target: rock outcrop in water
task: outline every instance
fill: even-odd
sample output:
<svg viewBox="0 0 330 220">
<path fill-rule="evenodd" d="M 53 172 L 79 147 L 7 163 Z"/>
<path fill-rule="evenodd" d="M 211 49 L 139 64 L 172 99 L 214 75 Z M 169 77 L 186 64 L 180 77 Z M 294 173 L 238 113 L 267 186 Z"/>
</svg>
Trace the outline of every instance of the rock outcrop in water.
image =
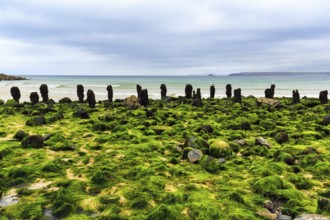
<svg viewBox="0 0 330 220">
<path fill-rule="evenodd" d="M 79 102 L 82 103 L 84 102 L 84 89 L 83 85 L 79 84 L 78 86 L 77 84 L 77 95 L 79 99 Z"/>
<path fill-rule="evenodd" d="M 0 74 L 0 81 L 5 80 L 9 80 L 7 81 L 12 80 L 28 80 L 24 77 L 22 77 L 16 76 L 8 75 L 1 73 Z"/>
<path fill-rule="evenodd" d="M 19 88 L 17 87 L 12 87 L 10 91 L 11 95 L 15 101 L 17 101 L 18 104 L 19 102 L 20 97 L 21 99 L 21 94 Z"/>
</svg>

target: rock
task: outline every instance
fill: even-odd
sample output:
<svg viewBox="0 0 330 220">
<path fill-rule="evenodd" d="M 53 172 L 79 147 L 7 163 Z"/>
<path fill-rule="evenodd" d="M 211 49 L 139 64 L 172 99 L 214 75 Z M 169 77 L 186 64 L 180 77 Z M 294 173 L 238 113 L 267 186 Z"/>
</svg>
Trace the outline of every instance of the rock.
<svg viewBox="0 0 330 220">
<path fill-rule="evenodd" d="M 59 103 L 61 104 L 68 103 L 66 104 L 72 103 L 72 101 L 69 97 L 65 97 L 61 99 L 60 98 Z"/>
<path fill-rule="evenodd" d="M 161 84 L 160 88 L 161 92 L 161 99 L 165 99 L 166 98 L 167 90 L 166 85 L 165 84 Z"/>
<path fill-rule="evenodd" d="M 38 103 L 39 101 L 39 96 L 37 92 L 31 92 L 30 95 L 30 100 L 32 105 L 34 105 Z"/>
<path fill-rule="evenodd" d="M 272 201 L 268 200 L 266 200 L 265 202 L 264 200 L 263 207 L 265 208 L 271 212 L 274 212 L 275 208 L 275 207 Z"/>
<path fill-rule="evenodd" d="M 51 138 L 51 134 L 47 134 L 43 136 L 43 140 L 46 141 L 50 139 Z"/>
<path fill-rule="evenodd" d="M 135 95 L 131 95 L 133 96 L 130 96 L 124 99 L 124 104 L 130 107 L 139 107 L 140 105 L 138 99 Z"/>
<path fill-rule="evenodd" d="M 204 140 L 202 138 L 198 138 L 193 136 L 191 137 L 186 139 L 185 144 L 184 142 L 184 147 L 188 147 L 200 149 L 206 148 L 207 149 L 209 148 L 209 144 Z"/>
<path fill-rule="evenodd" d="M 330 217 L 324 216 L 325 215 L 313 214 L 304 214 L 300 215 L 293 219 L 296 220 L 330 220 Z"/>
<path fill-rule="evenodd" d="M 235 90 L 234 91 L 234 100 L 232 100 L 236 103 L 241 103 L 241 89 L 239 88 Z"/>
<path fill-rule="evenodd" d="M 232 88 L 231 84 L 227 84 L 226 87 L 226 94 L 227 98 L 231 98 L 232 96 Z"/>
<path fill-rule="evenodd" d="M 277 220 L 277 214 L 273 213 L 272 214 L 269 210 L 265 209 L 264 210 L 260 210 L 257 212 L 258 213 L 256 214 L 264 219 Z"/>
<path fill-rule="evenodd" d="M 188 152 L 188 158 L 189 162 L 194 163 L 198 161 L 202 158 L 203 154 L 202 151 L 201 151 L 197 149 L 194 149 Z"/>
<path fill-rule="evenodd" d="M 321 197 L 323 198 L 319 198 L 317 201 L 317 206 L 318 204 L 317 211 L 319 213 L 328 213 L 329 215 L 330 211 L 330 200 L 329 198 Z"/>
<path fill-rule="evenodd" d="M 280 132 L 276 133 L 276 134 L 274 138 L 277 142 L 277 143 L 281 144 L 287 142 L 289 139 L 288 134 L 285 132 Z"/>
<path fill-rule="evenodd" d="M 44 117 L 42 116 L 37 116 L 35 117 L 34 117 L 30 119 L 27 120 L 26 125 L 31 126 L 40 126 L 46 124 L 46 121 Z"/>
<path fill-rule="evenodd" d="M 139 101 L 140 105 L 146 107 L 149 103 L 148 94 L 148 90 L 146 89 L 144 89 L 140 91 L 140 96 Z"/>
<path fill-rule="evenodd" d="M 215 140 L 210 146 L 210 156 L 217 158 L 230 158 L 232 155 L 232 150 L 228 143 L 222 140 Z"/>
<path fill-rule="evenodd" d="M 210 134 L 213 133 L 214 130 L 213 129 L 210 125 L 204 125 L 200 126 L 197 130 L 197 132 L 199 132 L 203 130 L 204 131 Z"/>
<path fill-rule="evenodd" d="M 82 110 L 79 110 L 73 114 L 73 117 L 84 119 L 89 119 L 90 117 L 88 113 L 86 111 Z"/>
<path fill-rule="evenodd" d="M 198 107 L 202 107 L 203 106 L 202 101 L 201 99 L 197 98 L 193 99 L 192 107 L 193 106 Z"/>
<path fill-rule="evenodd" d="M 326 126 L 330 124 L 330 115 L 328 115 L 324 117 L 322 121 L 322 125 L 325 125 Z"/>
<path fill-rule="evenodd" d="M 186 84 L 185 91 L 185 98 L 190 99 L 192 98 L 192 92 L 193 88 L 191 84 Z"/>
<path fill-rule="evenodd" d="M 19 202 L 19 198 L 16 196 L 12 195 L 8 195 L 3 197 L 0 199 L 0 207 L 5 207 L 16 204 Z"/>
<path fill-rule="evenodd" d="M 21 98 L 21 94 L 19 88 L 17 87 L 11 87 L 10 91 L 11 95 L 16 102 L 19 103 L 19 99 Z"/>
<path fill-rule="evenodd" d="M 77 86 L 77 95 L 79 99 L 79 102 L 82 103 L 84 102 L 84 89 L 83 85 L 79 84 Z"/>
<path fill-rule="evenodd" d="M 17 132 L 14 136 L 13 138 L 18 140 L 21 141 L 26 137 L 30 135 L 29 134 L 24 132 L 23 130 L 21 130 L 17 131 Z"/>
<path fill-rule="evenodd" d="M 41 97 L 42 95 L 43 102 L 47 102 L 49 100 L 48 93 L 48 86 L 46 84 L 42 84 L 39 89 L 40 89 Z"/>
<path fill-rule="evenodd" d="M 33 135 L 26 137 L 22 140 L 22 144 L 23 148 L 42 148 L 44 145 L 44 141 L 42 136 L 40 135 Z"/>
<path fill-rule="evenodd" d="M 271 88 L 266 89 L 265 92 L 265 98 L 270 98 L 271 100 L 274 96 L 275 89 L 275 85 L 273 84 L 272 83 Z"/>
<path fill-rule="evenodd" d="M 273 99 L 260 97 L 258 98 L 257 99 L 257 103 L 260 104 L 266 104 L 274 107 L 278 107 L 282 106 L 282 103 L 280 101 Z"/>
<path fill-rule="evenodd" d="M 28 80 L 24 77 L 21 77 L 17 76 L 7 75 L 3 73 L 0 73 L 0 81 L 4 80 L 8 81 L 15 80 Z"/>
<path fill-rule="evenodd" d="M 328 91 L 326 90 L 322 91 L 321 91 L 319 95 L 319 99 L 321 104 L 327 104 L 328 102 Z"/>
<path fill-rule="evenodd" d="M 291 216 L 285 215 L 279 215 L 277 219 L 278 220 L 290 220 L 293 218 Z"/>
<path fill-rule="evenodd" d="M 243 139 L 239 139 L 241 140 L 235 140 L 234 142 L 239 145 L 242 146 L 246 146 L 247 145 L 247 141 Z"/>
<path fill-rule="evenodd" d="M 113 90 L 111 85 L 109 85 L 107 86 L 108 96 L 108 100 L 109 102 L 113 102 Z"/>
<path fill-rule="evenodd" d="M 214 98 L 215 96 L 215 86 L 212 84 L 210 87 L 210 98 Z"/>
<path fill-rule="evenodd" d="M 95 108 L 96 103 L 95 96 L 94 92 L 93 91 L 89 89 L 87 92 L 87 101 L 89 105 L 90 108 Z"/>
<path fill-rule="evenodd" d="M 255 145 L 263 146 L 267 146 L 265 147 L 271 148 L 271 144 L 265 139 L 262 137 L 257 137 L 255 141 Z"/>
<path fill-rule="evenodd" d="M 292 103 L 295 104 L 300 103 L 300 96 L 298 90 L 293 90 L 292 93 L 292 99 L 293 99 Z"/>
</svg>

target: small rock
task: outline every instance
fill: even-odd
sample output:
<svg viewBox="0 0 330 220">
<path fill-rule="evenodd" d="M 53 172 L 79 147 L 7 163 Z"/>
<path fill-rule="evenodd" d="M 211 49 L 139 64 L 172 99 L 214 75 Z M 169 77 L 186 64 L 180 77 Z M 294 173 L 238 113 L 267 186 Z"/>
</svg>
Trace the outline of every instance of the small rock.
<svg viewBox="0 0 330 220">
<path fill-rule="evenodd" d="M 17 132 L 14 136 L 13 138 L 18 140 L 21 141 L 26 137 L 29 135 L 22 130 L 20 130 L 18 131 Z"/>
<path fill-rule="evenodd" d="M 278 220 L 290 220 L 293 218 L 291 216 L 285 215 L 280 215 L 278 218 Z"/>
<path fill-rule="evenodd" d="M 303 214 L 298 216 L 293 220 L 330 220 L 330 218 L 326 216 L 317 214 Z"/>
<path fill-rule="evenodd" d="M 202 125 L 204 126 L 200 126 L 197 130 L 199 132 L 202 130 L 206 132 L 211 134 L 211 132 L 212 134 L 214 130 L 213 129 L 210 125 Z"/>
<path fill-rule="evenodd" d="M 260 210 L 257 212 L 257 216 L 258 215 L 264 218 L 264 219 L 277 220 L 277 214 L 273 213 L 272 214 L 269 210 L 265 209 L 266 210 Z"/>
<path fill-rule="evenodd" d="M 263 203 L 263 207 L 272 212 L 273 212 L 274 208 L 274 205 L 272 201 L 268 200 L 267 200 Z"/>
<path fill-rule="evenodd" d="M 73 114 L 73 117 L 75 117 L 83 119 L 89 119 L 90 117 L 88 113 L 86 111 L 82 110 L 79 110 Z"/>
<path fill-rule="evenodd" d="M 194 163 L 198 161 L 202 158 L 203 154 L 202 151 L 201 151 L 197 149 L 194 149 L 188 152 L 188 158 L 189 162 Z"/>
<path fill-rule="evenodd" d="M 266 147 L 271 148 L 271 145 L 267 140 L 262 137 L 257 137 L 255 141 L 255 145 L 264 146 L 268 146 Z"/>
<path fill-rule="evenodd" d="M 261 97 L 257 98 L 257 103 L 262 104 L 266 104 L 274 107 L 278 107 L 282 106 L 281 102 L 277 100 L 269 98 L 266 98 Z"/>
<path fill-rule="evenodd" d="M 277 142 L 277 143 L 281 144 L 287 142 L 289 139 L 288 134 L 285 132 L 280 132 L 276 133 L 276 134 L 274 138 Z"/>
<path fill-rule="evenodd" d="M 45 136 L 44 134 L 43 140 L 46 141 L 50 139 L 51 135 L 52 134 L 46 134 Z"/>
<path fill-rule="evenodd" d="M 65 97 L 61 99 L 60 98 L 59 103 L 63 104 L 64 103 L 72 103 L 72 100 L 70 99 L 71 98 Z"/>
<path fill-rule="evenodd" d="M 22 141 L 22 146 L 25 148 L 42 148 L 44 145 L 44 141 L 42 136 L 40 135 L 30 135 L 32 136 L 25 137 Z"/>
<path fill-rule="evenodd" d="M 10 195 L 9 195 L 2 197 L 0 200 L 0 207 L 4 207 L 16 204 L 19 202 L 19 198 L 16 196 Z"/>
<path fill-rule="evenodd" d="M 243 146 L 247 145 L 247 141 L 243 139 L 239 139 L 241 140 L 235 140 L 234 142 L 239 145 L 242 146 Z"/>
</svg>

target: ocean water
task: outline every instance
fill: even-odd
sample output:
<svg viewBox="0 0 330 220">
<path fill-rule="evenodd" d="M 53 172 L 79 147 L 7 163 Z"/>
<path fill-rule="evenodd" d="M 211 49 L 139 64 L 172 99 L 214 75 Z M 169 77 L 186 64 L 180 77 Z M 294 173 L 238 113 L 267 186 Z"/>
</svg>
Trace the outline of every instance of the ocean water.
<svg viewBox="0 0 330 220">
<path fill-rule="evenodd" d="M 243 96 L 247 96 L 252 95 L 256 97 L 264 96 L 264 89 L 269 88 L 272 83 L 276 84 L 275 92 L 275 96 L 280 97 L 291 97 L 293 89 L 298 89 L 301 97 L 305 96 L 310 97 L 318 97 L 320 91 L 330 89 L 330 74 L 285 74 L 287 75 L 268 74 L 268 75 L 208 76 L 25 76 L 30 80 L 16 81 L 0 81 L 0 99 L 6 100 L 11 98 L 10 89 L 13 85 L 19 87 L 22 101 L 29 101 L 29 96 L 31 92 L 39 92 L 39 88 L 41 84 L 48 84 L 49 97 L 57 101 L 64 97 L 69 97 L 73 100 L 77 100 L 76 88 L 77 84 L 83 84 L 86 93 L 88 89 L 93 90 L 97 100 L 107 100 L 107 85 L 112 85 L 114 93 L 114 99 L 120 99 L 125 98 L 131 95 L 136 95 L 136 85 L 139 84 L 144 88 L 148 89 L 149 98 L 160 99 L 160 85 L 163 83 L 167 85 L 167 96 L 184 96 L 185 84 L 192 84 L 194 90 L 200 88 L 203 97 L 207 98 L 210 94 L 210 85 L 214 83 L 216 90 L 216 98 L 221 98 L 225 97 L 225 90 L 226 84 L 231 84 L 233 89 L 241 88 Z"/>
</svg>

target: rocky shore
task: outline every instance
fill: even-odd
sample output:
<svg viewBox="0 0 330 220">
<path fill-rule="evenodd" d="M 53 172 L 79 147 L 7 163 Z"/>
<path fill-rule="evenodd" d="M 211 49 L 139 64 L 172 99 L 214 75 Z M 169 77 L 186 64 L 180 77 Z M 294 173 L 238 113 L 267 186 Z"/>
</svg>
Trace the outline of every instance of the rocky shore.
<svg viewBox="0 0 330 220">
<path fill-rule="evenodd" d="M 24 77 L 16 76 L 4 74 L 5 73 L 0 73 L 0 81 L 5 80 L 9 80 L 7 81 L 12 80 L 28 80 Z"/>
</svg>

